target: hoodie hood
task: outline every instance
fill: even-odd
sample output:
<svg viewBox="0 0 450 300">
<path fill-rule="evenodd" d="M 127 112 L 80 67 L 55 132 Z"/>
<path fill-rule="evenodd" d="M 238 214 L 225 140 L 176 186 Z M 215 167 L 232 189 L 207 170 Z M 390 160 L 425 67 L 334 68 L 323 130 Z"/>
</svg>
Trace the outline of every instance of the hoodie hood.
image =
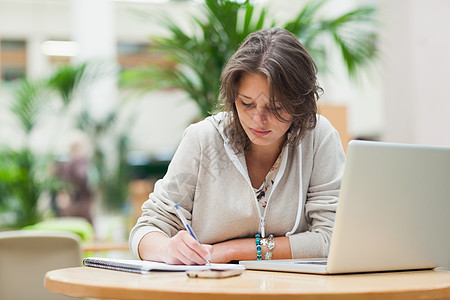
<svg viewBox="0 0 450 300">
<path fill-rule="evenodd" d="M 205 120 L 210 122 L 217 130 L 225 142 L 228 142 L 228 138 L 225 133 L 225 129 L 232 119 L 231 113 L 227 112 L 220 112 L 216 114 L 211 116 L 208 116 Z"/>
</svg>

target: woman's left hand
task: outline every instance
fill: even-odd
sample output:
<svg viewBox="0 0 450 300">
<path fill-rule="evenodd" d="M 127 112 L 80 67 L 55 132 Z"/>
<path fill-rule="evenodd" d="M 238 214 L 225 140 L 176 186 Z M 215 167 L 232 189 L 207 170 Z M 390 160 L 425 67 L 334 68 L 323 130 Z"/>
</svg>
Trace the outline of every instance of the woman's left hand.
<svg viewBox="0 0 450 300">
<path fill-rule="evenodd" d="M 256 246 L 254 238 L 244 238 L 242 239 L 238 239 L 230 240 L 212 245 L 211 254 L 211 262 L 218 263 L 227 263 L 231 261 L 248 260 L 256 260 Z M 286 259 L 291 258 L 290 246 L 288 237 L 275 237 L 276 245 L 274 250 L 273 259 Z"/>
</svg>

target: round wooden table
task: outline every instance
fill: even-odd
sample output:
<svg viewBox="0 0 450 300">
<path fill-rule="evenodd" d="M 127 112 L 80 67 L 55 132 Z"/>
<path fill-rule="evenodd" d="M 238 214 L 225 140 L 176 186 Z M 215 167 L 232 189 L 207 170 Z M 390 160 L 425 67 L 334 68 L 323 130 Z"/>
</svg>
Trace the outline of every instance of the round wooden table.
<svg viewBox="0 0 450 300">
<path fill-rule="evenodd" d="M 246 270 L 241 276 L 223 279 L 196 279 L 188 278 L 184 272 L 156 272 L 145 275 L 87 267 L 70 268 L 54 270 L 47 273 L 45 279 L 45 286 L 48 290 L 70 296 L 91 298 L 110 299 L 174 299 L 178 300 L 201 299 L 253 299 L 257 300 L 272 299 L 417 299 L 450 299 L 450 271 L 440 270 L 394 272 L 341 275 L 317 275 L 293 273 L 254 271 Z"/>
</svg>

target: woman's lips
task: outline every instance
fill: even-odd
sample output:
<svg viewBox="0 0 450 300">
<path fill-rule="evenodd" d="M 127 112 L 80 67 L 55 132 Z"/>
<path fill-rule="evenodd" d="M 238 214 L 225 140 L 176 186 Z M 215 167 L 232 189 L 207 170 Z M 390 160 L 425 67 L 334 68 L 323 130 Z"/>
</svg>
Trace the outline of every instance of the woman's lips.
<svg viewBox="0 0 450 300">
<path fill-rule="evenodd" d="M 266 131 L 258 130 L 251 128 L 251 132 L 257 136 L 264 136 L 270 133 L 270 130 Z"/>
</svg>

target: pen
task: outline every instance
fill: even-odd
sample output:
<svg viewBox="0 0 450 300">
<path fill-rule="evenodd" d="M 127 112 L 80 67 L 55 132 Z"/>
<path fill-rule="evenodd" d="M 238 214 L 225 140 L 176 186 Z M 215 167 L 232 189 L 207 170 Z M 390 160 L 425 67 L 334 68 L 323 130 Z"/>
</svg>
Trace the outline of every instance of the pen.
<svg viewBox="0 0 450 300">
<path fill-rule="evenodd" d="M 201 241 L 197 238 L 195 234 L 189 225 L 187 220 L 181 211 L 179 205 L 177 204 L 175 204 L 175 208 L 178 215 L 186 229 L 196 241 L 198 241 L 199 244 L 202 245 Z M 206 259 L 206 263 L 209 267 L 210 265 L 210 261 Z"/>
</svg>

